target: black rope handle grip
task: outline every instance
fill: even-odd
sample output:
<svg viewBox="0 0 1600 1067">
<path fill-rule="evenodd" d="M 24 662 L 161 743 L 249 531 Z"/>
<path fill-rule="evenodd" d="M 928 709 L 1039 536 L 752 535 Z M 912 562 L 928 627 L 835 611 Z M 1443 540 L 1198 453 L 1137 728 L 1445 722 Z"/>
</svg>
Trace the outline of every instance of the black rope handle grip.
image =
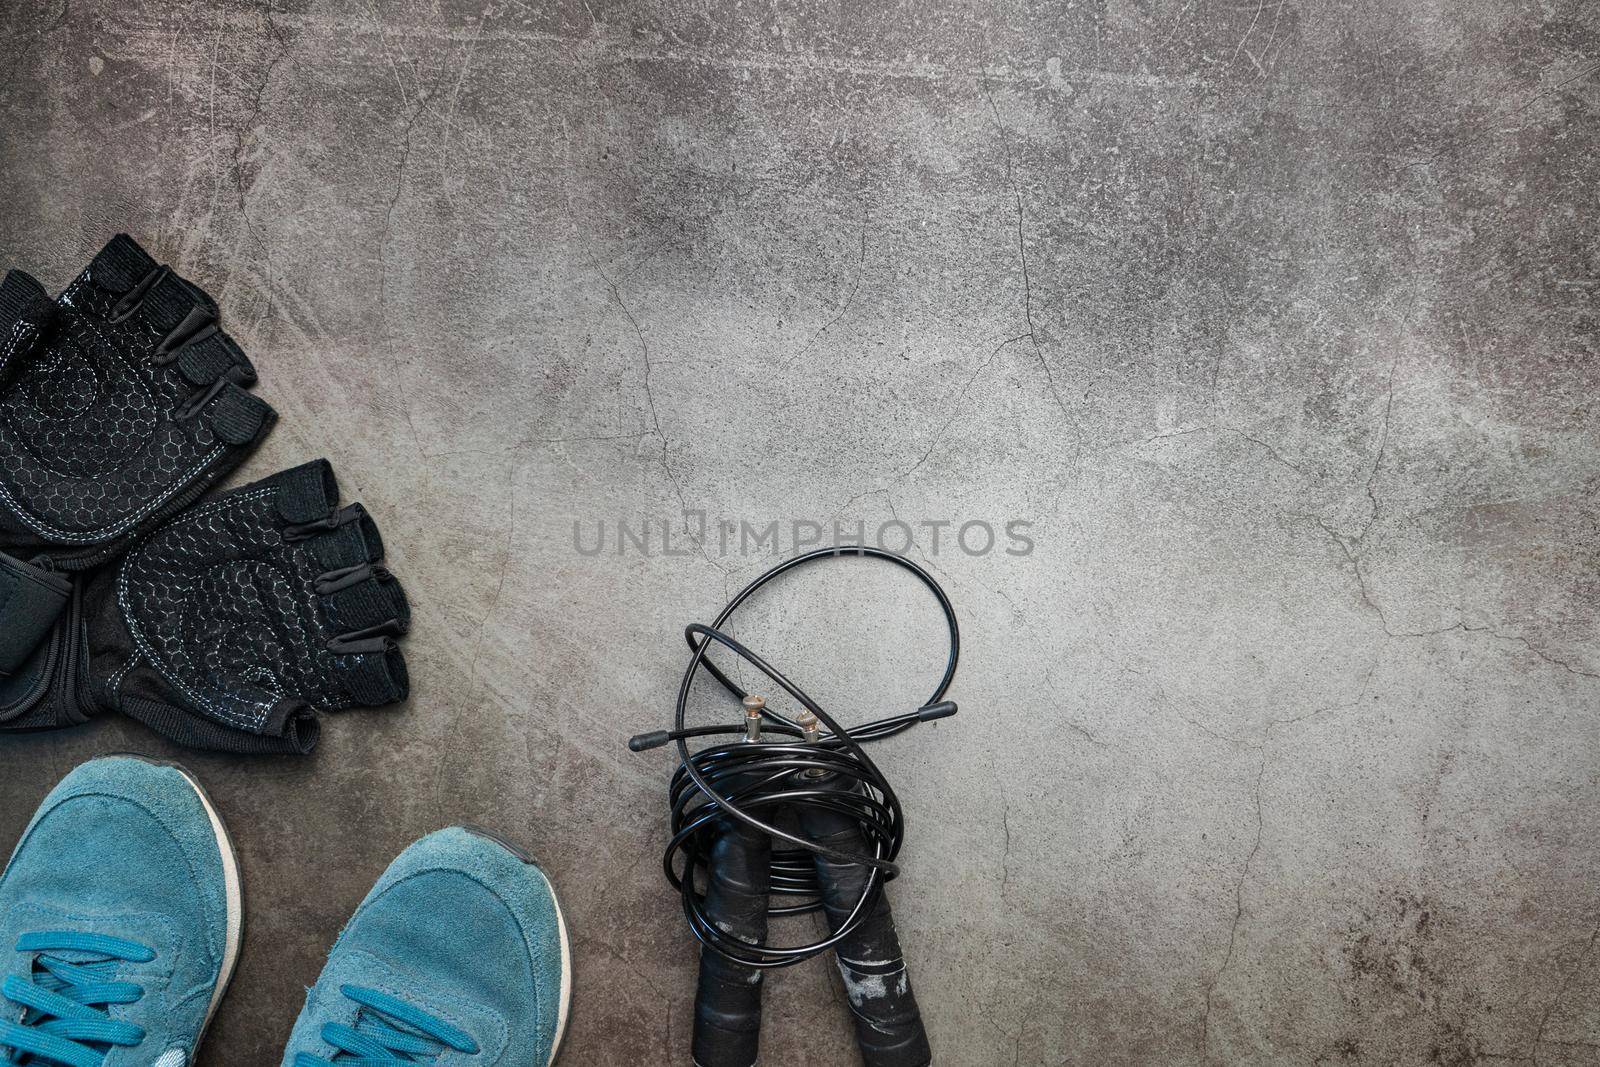
<svg viewBox="0 0 1600 1067">
<path fill-rule="evenodd" d="M 758 1056 L 764 970 L 738 962 L 704 944 L 701 951 L 692 1050 L 696 1067 L 753 1067 Z M 704 907 L 705 916 L 720 932 L 757 947 L 766 941 L 772 840 L 765 834 L 730 818 L 720 816 L 710 824 Z"/>
<path fill-rule="evenodd" d="M 834 947 L 837 963 L 854 1019 L 857 1038 L 865 1067 L 927 1067 L 931 1062 L 931 1052 L 886 894 L 879 887 L 864 919 Z M 813 855 L 823 908 L 832 929 L 840 930 L 863 895 L 872 891 L 873 871 L 863 865 L 838 861 L 819 851 Z M 804 807 L 795 815 L 803 833 L 818 844 L 839 851 L 861 851 L 865 844 L 858 823 L 827 807 Z"/>
</svg>

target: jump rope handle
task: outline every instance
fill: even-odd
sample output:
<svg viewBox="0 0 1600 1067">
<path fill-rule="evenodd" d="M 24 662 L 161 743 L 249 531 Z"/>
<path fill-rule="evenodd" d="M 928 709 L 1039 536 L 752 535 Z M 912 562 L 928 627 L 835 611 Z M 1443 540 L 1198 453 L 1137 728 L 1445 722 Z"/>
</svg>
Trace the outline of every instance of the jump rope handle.
<svg viewBox="0 0 1600 1067">
<path fill-rule="evenodd" d="M 704 946 L 701 951 L 692 1051 L 696 1067 L 754 1067 L 759 1046 L 764 971 L 728 959 Z M 766 943 L 771 852 L 771 837 L 725 815 L 713 821 L 704 910 L 710 920 L 723 931 L 751 944 Z"/>
<path fill-rule="evenodd" d="M 834 948 L 854 1020 L 858 1043 L 865 1067 L 926 1067 L 932 1062 L 931 1050 L 910 981 L 887 895 L 880 890 L 866 920 Z M 864 865 L 838 862 L 820 854 L 812 855 L 822 893 L 822 904 L 831 928 L 837 932 L 854 909 L 872 872 Z M 868 846 L 858 824 L 849 817 L 826 808 L 808 805 L 795 808 L 802 833 L 815 843 L 840 851 L 862 855 Z M 818 788 L 829 787 L 828 777 L 807 785 Z"/>
</svg>

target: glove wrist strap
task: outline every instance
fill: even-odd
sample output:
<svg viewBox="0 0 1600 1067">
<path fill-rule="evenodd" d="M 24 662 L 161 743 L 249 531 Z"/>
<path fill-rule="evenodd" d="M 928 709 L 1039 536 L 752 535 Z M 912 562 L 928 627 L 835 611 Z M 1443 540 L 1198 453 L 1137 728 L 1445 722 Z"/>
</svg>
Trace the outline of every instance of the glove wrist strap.
<svg viewBox="0 0 1600 1067">
<path fill-rule="evenodd" d="M 70 581 L 61 575 L 46 571 L 0 551 L 0 675 L 10 675 L 20 668 L 39 644 L 47 637 L 68 603 L 71 591 Z"/>
</svg>

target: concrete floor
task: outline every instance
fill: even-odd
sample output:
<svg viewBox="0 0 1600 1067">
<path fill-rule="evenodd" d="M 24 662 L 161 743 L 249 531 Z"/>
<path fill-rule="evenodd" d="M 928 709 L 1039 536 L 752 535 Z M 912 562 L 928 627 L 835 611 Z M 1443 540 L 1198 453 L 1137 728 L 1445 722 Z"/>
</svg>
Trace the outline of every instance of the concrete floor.
<svg viewBox="0 0 1600 1067">
<path fill-rule="evenodd" d="M 905 874 L 892 892 L 941 1065 L 1599 1064 L 1600 430 L 1600 9 L 1582 0 L 799 3 L 189 3 L 15 0 L 0 11 L 0 243 L 7 259 L 60 286 L 110 234 L 124 229 L 216 293 L 283 420 L 249 475 L 327 454 L 380 522 L 416 608 L 409 705 L 331 719 L 313 759 L 249 761 L 189 755 L 237 834 L 248 883 L 247 952 L 201 1063 L 273 1065 L 328 944 L 384 864 L 420 833 L 475 820 L 527 841 L 563 888 L 577 939 L 576 1001 L 565 1064 L 686 1064 L 695 953 L 657 864 L 670 755 L 628 753 L 627 735 L 664 724 L 683 659 L 681 631 L 768 562 L 759 550 L 581 554 L 597 523 L 680 527 L 684 510 L 739 524 L 800 520 L 912 524 L 967 627 L 957 717 L 879 748 L 910 813 Z M 924 594 L 870 565 L 844 564 L 763 598 L 738 629 L 852 719 L 913 708 L 937 672 L 939 635 Z M 55 779 L 84 757 L 120 749 L 172 753 L 133 724 L 109 722 L 0 746 L 0 843 L 7 846 Z M 835 977 L 817 960 L 772 980 L 765 1046 L 770 1067 L 854 1062 Z M 1032 522 L 1033 553 L 964 555 L 938 521 Z"/>
</svg>

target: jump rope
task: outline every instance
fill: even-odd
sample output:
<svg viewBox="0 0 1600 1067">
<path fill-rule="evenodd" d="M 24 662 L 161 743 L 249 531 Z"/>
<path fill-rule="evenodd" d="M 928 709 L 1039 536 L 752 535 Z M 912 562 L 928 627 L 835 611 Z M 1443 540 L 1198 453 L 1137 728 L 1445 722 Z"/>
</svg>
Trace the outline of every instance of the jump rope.
<svg viewBox="0 0 1600 1067">
<path fill-rule="evenodd" d="M 819 549 L 784 561 L 762 574 L 731 599 L 711 625 L 691 624 L 684 631 L 691 655 L 678 690 L 673 728 L 636 735 L 628 744 L 636 752 L 676 743 L 679 761 L 669 789 L 671 835 L 662 860 L 666 878 L 678 892 L 691 931 L 702 947 L 693 1050 L 697 1067 L 753 1067 L 758 1053 L 763 973 L 835 951 L 866 1067 L 925 1067 L 932 1059 L 883 886 L 897 876 L 905 825 L 901 804 L 886 776 L 861 747 L 957 712 L 957 704 L 944 698 L 959 663 L 959 628 L 952 603 L 934 578 L 910 558 L 867 546 Z M 935 596 L 948 631 L 949 651 L 943 674 L 929 699 L 916 710 L 847 729 L 786 675 L 723 630 L 733 614 L 759 590 L 781 576 L 813 562 L 851 557 L 882 559 L 911 573 Z M 687 727 L 687 707 L 694 680 L 703 669 L 742 705 L 741 723 Z M 794 719 L 768 706 L 762 695 L 746 691 L 707 657 L 714 643 L 736 653 L 803 708 Z M 767 945 L 768 918 L 809 914 L 821 911 L 832 933 L 808 944 L 787 947 Z M 690 752 L 690 739 L 739 736 Z"/>
</svg>

